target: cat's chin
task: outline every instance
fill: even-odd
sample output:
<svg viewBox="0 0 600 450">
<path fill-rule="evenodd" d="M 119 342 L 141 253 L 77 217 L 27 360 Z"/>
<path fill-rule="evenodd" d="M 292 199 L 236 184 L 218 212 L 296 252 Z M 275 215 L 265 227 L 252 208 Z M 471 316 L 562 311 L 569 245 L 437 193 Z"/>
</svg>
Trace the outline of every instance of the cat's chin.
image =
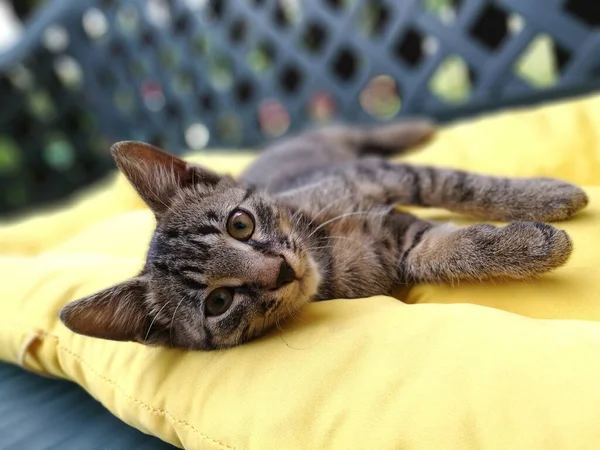
<svg viewBox="0 0 600 450">
<path fill-rule="evenodd" d="M 296 280 L 295 280 L 284 287 L 280 288 L 279 306 L 273 314 L 256 318 L 250 327 L 251 331 L 248 336 L 245 336 L 242 342 L 238 342 L 233 345 L 239 345 L 259 337 L 274 325 L 287 319 L 291 316 L 304 305 L 310 302 L 316 295 L 321 276 L 317 265 L 311 257 L 307 256 L 301 261 Z"/>
</svg>

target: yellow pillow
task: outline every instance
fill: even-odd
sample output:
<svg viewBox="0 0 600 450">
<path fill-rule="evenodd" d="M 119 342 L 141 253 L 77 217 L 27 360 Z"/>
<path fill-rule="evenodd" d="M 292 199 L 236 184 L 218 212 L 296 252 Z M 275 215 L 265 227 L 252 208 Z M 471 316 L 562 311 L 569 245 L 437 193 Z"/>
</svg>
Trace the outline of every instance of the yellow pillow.
<svg viewBox="0 0 600 450">
<path fill-rule="evenodd" d="M 597 418 L 600 414 L 600 324 L 594 321 L 540 320 L 468 303 L 493 306 L 533 317 L 600 319 L 597 280 L 600 270 L 600 188 L 590 187 L 591 207 L 574 220 L 559 225 L 574 237 L 575 253 L 568 266 L 532 282 L 492 285 L 449 287 L 418 286 L 409 294 L 409 306 L 389 297 L 325 302 L 306 306 L 299 320 L 291 320 L 262 338 L 235 349 L 207 353 L 147 348 L 134 343 L 116 343 L 74 335 L 57 320 L 58 310 L 69 301 L 134 275 L 141 267 L 154 219 L 119 176 L 105 187 L 77 200 L 68 209 L 0 227 L 0 274 L 0 358 L 44 374 L 67 378 L 79 383 L 120 418 L 139 429 L 186 448 L 301 448 L 450 448 L 523 449 L 596 448 L 600 438 Z M 556 175 L 593 185 L 600 172 L 595 156 L 600 154 L 592 117 L 600 115 L 600 99 L 596 97 L 537 110 L 507 114 L 447 128 L 424 152 L 410 157 L 414 161 L 452 165 L 491 173 Z M 200 156 L 201 163 L 236 173 L 250 160 L 248 156 Z M 417 211 L 425 217 L 450 215 L 439 211 Z"/>
</svg>

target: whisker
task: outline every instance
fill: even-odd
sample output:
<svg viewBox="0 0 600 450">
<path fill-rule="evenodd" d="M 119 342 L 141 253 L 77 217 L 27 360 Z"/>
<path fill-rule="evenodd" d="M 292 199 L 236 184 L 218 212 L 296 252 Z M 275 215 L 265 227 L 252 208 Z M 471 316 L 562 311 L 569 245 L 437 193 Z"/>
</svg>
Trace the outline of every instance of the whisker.
<svg viewBox="0 0 600 450">
<path fill-rule="evenodd" d="M 281 193 L 277 194 L 277 197 L 283 197 L 292 196 L 298 193 L 305 192 L 303 191 L 314 189 L 321 186 L 326 183 L 330 182 L 332 180 L 328 178 L 329 179 L 322 180 L 316 183 L 311 184 L 292 189 L 288 191 L 285 191 Z"/>
<path fill-rule="evenodd" d="M 172 338 L 172 333 L 173 325 L 175 318 L 177 312 L 179 308 L 183 301 L 184 301 L 185 297 L 182 297 L 180 301 L 178 303 L 175 309 L 170 323 L 169 334 L 171 346 L 173 345 Z"/>
<path fill-rule="evenodd" d="M 147 341 L 149 334 L 154 323 L 160 314 L 165 308 L 168 305 L 172 302 L 172 299 L 170 300 L 164 304 L 154 316 L 149 326 L 144 338 L 144 341 Z"/>
<path fill-rule="evenodd" d="M 349 241 L 353 243 L 354 244 L 360 245 L 364 250 L 368 252 L 372 252 L 373 249 L 370 247 L 365 243 L 355 239 L 342 236 L 325 236 L 324 239 L 340 239 Z"/>
<path fill-rule="evenodd" d="M 366 210 L 342 214 L 326 221 L 321 224 L 310 233 L 307 237 L 307 239 L 313 236 L 317 231 L 330 223 L 343 218 L 356 215 L 367 215 L 371 214 L 375 216 L 380 216 L 389 214 L 390 209 L 389 208 L 384 211 L 379 212 L 375 212 L 379 210 Z"/>
<path fill-rule="evenodd" d="M 300 209 L 302 208 L 298 208 L 294 214 L 290 217 L 290 222 L 294 222 L 295 219 L 296 221 L 295 225 L 298 225 L 299 220 L 299 216 L 302 210 Z"/>
<path fill-rule="evenodd" d="M 337 204 L 343 200 L 345 200 L 352 197 L 356 195 L 355 193 L 351 193 L 349 194 L 338 198 L 332 202 L 327 204 L 314 214 L 312 218 L 306 226 L 304 231 L 307 231 L 317 218 L 324 212 L 331 207 Z"/>
<path fill-rule="evenodd" d="M 305 249 L 307 251 L 319 249 L 330 248 L 336 248 L 336 246 L 332 245 L 325 245 L 327 246 L 323 246 L 309 247 Z"/>
<path fill-rule="evenodd" d="M 298 321 L 302 321 L 300 317 L 296 315 L 296 313 L 297 309 L 290 306 L 289 309 L 290 315 L 293 319 Z"/>
</svg>

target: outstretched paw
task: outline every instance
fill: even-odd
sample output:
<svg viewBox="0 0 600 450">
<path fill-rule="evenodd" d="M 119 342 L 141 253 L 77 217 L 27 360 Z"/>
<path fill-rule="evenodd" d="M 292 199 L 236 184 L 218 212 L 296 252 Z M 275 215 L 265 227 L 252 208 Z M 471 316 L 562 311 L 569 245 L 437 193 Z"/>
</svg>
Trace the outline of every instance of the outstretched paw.
<svg viewBox="0 0 600 450">
<path fill-rule="evenodd" d="M 538 274 L 550 271 L 565 264 L 572 253 L 573 246 L 570 238 L 566 232 L 544 223 L 536 222 L 513 222 L 499 229 L 500 239 L 499 246 L 505 250 L 504 257 L 508 265 L 516 268 L 518 273 L 522 268 L 525 276 Z"/>
<path fill-rule="evenodd" d="M 540 179 L 539 190 L 539 200 L 540 216 L 536 220 L 547 221 L 556 221 L 568 219 L 588 205 L 589 200 L 586 193 L 582 189 L 575 185 L 558 180 L 552 179 Z"/>
<path fill-rule="evenodd" d="M 550 222 L 568 219 L 586 206 L 589 201 L 587 195 L 582 189 L 575 185 L 560 180 L 548 178 L 535 178 L 519 180 L 516 187 L 518 191 L 515 195 L 514 202 L 511 206 L 508 220 L 527 220 L 545 222 Z"/>
<path fill-rule="evenodd" d="M 414 248 L 405 261 L 407 271 L 414 280 L 421 282 L 454 282 L 464 280 L 513 279 L 526 279 L 551 271 L 565 264 L 572 253 L 573 245 L 567 233 L 548 224 L 537 222 L 513 222 L 505 226 L 500 227 L 489 224 L 481 224 L 460 228 L 449 225 L 434 227 L 426 233 L 419 244 Z"/>
</svg>

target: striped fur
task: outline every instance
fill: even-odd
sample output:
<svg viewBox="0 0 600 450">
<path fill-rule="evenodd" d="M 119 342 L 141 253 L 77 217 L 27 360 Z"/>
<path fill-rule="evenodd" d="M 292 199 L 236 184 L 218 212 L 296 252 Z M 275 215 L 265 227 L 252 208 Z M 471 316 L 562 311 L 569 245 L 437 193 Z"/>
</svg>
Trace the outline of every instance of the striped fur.
<svg viewBox="0 0 600 450">
<path fill-rule="evenodd" d="M 145 268 L 138 277 L 68 305 L 60 314 L 64 323 L 76 332 L 107 339 L 132 340 L 146 344 L 210 350 L 238 345 L 259 335 L 309 301 L 389 294 L 399 285 L 426 282 L 447 283 L 498 278 L 516 279 L 538 275 L 564 264 L 573 249 L 567 234 L 542 222 L 566 219 L 587 205 L 587 198 L 580 188 L 558 180 L 496 178 L 452 170 L 390 163 L 385 157 L 413 148 L 433 135 L 434 127 L 426 121 L 410 121 L 371 129 L 338 127 L 322 130 L 275 143 L 236 181 L 183 161 L 144 144 L 129 142 L 116 144 L 113 151 L 117 164 L 156 215 L 157 227 L 149 247 Z M 449 224 L 434 224 L 395 209 L 396 204 L 440 207 L 487 220 L 516 221 L 502 227 L 486 224 L 460 228 Z M 226 224 L 231 213 L 240 208 L 253 216 L 256 230 L 248 241 L 238 241 L 228 234 Z M 235 296 L 231 307 L 218 318 L 205 315 L 206 295 L 220 287 L 229 287 Z M 282 257 L 294 269 L 296 280 L 277 289 L 276 282 Z"/>
</svg>

